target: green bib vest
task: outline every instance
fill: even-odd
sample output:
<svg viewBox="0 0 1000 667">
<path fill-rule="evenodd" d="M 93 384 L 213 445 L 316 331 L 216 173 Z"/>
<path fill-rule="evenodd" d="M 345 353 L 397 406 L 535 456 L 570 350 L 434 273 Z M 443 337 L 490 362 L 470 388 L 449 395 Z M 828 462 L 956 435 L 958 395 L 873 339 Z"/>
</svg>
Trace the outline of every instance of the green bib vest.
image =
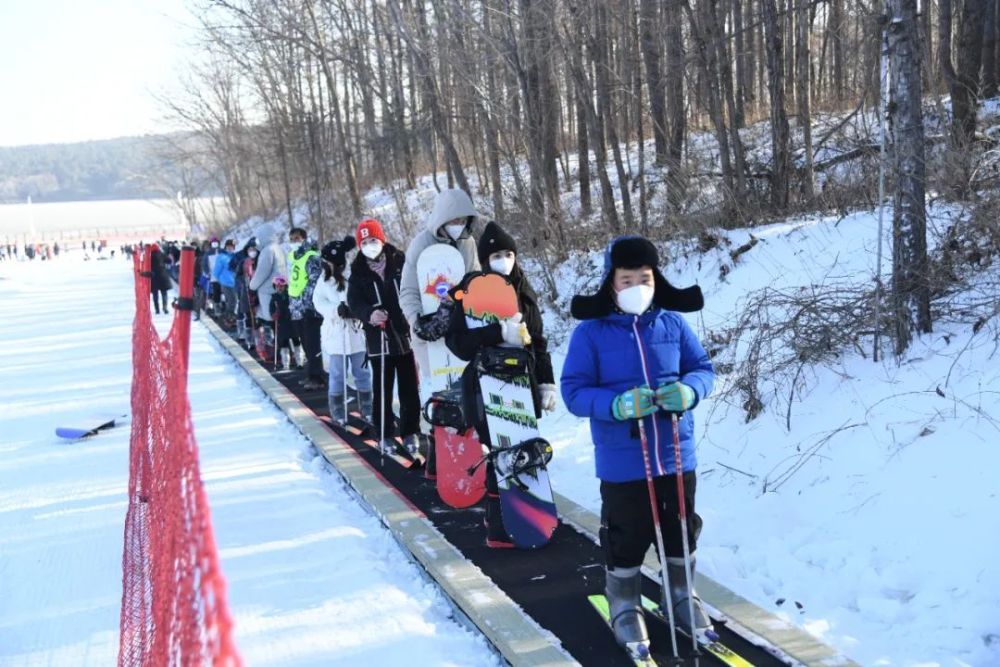
<svg viewBox="0 0 1000 667">
<path fill-rule="evenodd" d="M 308 283 L 307 261 L 311 258 L 320 254 L 314 250 L 308 250 L 300 257 L 296 259 L 293 254 L 289 254 L 289 262 L 291 267 L 288 288 L 288 293 L 291 298 L 299 298 L 304 292 Z"/>
</svg>

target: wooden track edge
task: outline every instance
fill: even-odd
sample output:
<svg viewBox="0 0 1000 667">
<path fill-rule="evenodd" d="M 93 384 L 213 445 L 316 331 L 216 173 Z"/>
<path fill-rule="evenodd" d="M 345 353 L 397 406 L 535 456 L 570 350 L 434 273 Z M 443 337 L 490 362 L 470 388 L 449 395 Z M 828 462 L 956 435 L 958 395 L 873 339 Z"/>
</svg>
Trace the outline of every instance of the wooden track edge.
<svg viewBox="0 0 1000 667">
<path fill-rule="evenodd" d="M 528 616 L 509 597 L 441 535 L 427 519 L 390 485 L 352 448 L 321 423 L 313 411 L 278 381 L 208 316 L 199 320 L 287 418 L 317 449 L 351 488 L 366 508 L 384 524 L 396 540 L 427 573 L 456 607 L 483 635 L 506 662 L 517 667 L 558 667 L 578 664 L 562 647 L 558 639 Z"/>
</svg>

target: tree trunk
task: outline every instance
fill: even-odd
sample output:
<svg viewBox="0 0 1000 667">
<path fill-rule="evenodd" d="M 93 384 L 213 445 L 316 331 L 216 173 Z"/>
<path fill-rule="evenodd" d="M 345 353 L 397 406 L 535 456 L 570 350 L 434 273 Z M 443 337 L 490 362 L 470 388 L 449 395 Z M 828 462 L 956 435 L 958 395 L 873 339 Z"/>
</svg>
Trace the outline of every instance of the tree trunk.
<svg viewBox="0 0 1000 667">
<path fill-rule="evenodd" d="M 982 65 L 982 83 L 981 98 L 990 98 L 996 95 L 998 87 L 996 52 L 997 41 L 996 37 L 997 21 L 997 0 L 985 0 L 986 5 L 983 26 L 983 41 L 981 61 Z"/>
<path fill-rule="evenodd" d="M 640 35 L 643 58 L 645 66 L 647 93 L 649 98 L 650 114 L 654 138 L 656 164 L 661 165 L 666 164 L 668 158 L 667 129 L 665 101 L 665 81 L 661 68 L 661 29 L 658 10 L 658 0 L 640 0 Z"/>
<path fill-rule="evenodd" d="M 665 25 L 666 47 L 666 79 L 668 143 L 668 200 L 673 210 L 678 210 L 684 198 L 685 182 L 682 166 L 682 156 L 686 132 L 686 116 L 684 90 L 685 82 L 685 47 L 682 23 L 682 0 L 667 0 Z"/>
<path fill-rule="evenodd" d="M 789 127 L 785 108 L 784 63 L 782 32 L 778 17 L 776 0 L 760 0 L 765 37 L 765 45 L 770 107 L 770 123 L 772 143 L 771 204 L 778 211 L 784 210 L 788 205 L 791 159 L 789 145 Z"/>
<path fill-rule="evenodd" d="M 913 328 L 922 333 L 929 333 L 931 329 L 929 274 L 926 239 L 924 138 L 921 99 L 920 51 L 915 0 L 887 0 L 888 30 L 891 78 L 889 108 L 889 125 L 896 182 L 893 215 L 893 251 L 892 296 L 895 324 L 896 353 L 901 356 L 909 347 Z"/>
<path fill-rule="evenodd" d="M 813 198 L 814 175 L 813 170 L 813 156 L 811 130 L 811 99 L 812 95 L 810 71 L 811 67 L 809 40 L 810 0 L 801 0 L 796 20 L 797 28 L 796 51 L 796 77 L 798 122 L 803 138 L 803 151 L 801 193 L 807 202 Z"/>
</svg>

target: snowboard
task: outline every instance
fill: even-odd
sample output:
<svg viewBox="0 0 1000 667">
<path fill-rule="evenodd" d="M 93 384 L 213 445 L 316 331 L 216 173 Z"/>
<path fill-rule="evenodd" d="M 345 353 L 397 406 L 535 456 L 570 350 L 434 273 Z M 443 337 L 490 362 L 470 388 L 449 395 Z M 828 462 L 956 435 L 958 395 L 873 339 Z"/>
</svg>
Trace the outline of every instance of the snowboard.
<svg viewBox="0 0 1000 667">
<path fill-rule="evenodd" d="M 424 407 L 424 418 L 433 425 L 434 457 L 436 468 L 436 485 L 439 496 L 448 506 L 461 509 L 473 506 L 481 500 L 486 492 L 485 478 L 486 470 L 483 447 L 474 428 L 467 427 L 462 412 L 461 390 L 457 385 L 448 391 L 435 393 Z"/>
<path fill-rule="evenodd" d="M 504 527 L 516 547 L 526 549 L 539 548 L 548 543 L 558 523 L 557 514 L 546 466 L 551 457 L 551 445 L 540 437 L 535 413 L 529 351 L 522 349 L 499 346 L 481 349 L 475 361 L 490 440 L 490 453 L 496 472 Z M 455 294 L 462 306 L 468 328 L 474 329 L 513 317 L 519 310 L 516 292 L 506 277 L 492 273 L 477 273 L 468 275 Z"/>
<path fill-rule="evenodd" d="M 422 251 L 417 260 L 417 277 L 421 292 L 422 315 L 429 315 L 435 313 L 452 288 L 461 281 L 465 273 L 465 262 L 460 252 L 453 246 L 441 243 L 435 243 Z M 431 342 L 425 342 L 427 353 L 427 367 L 424 373 L 431 393 L 446 389 L 459 379 L 466 363 L 453 355 L 448 349 L 443 339 Z"/>
<path fill-rule="evenodd" d="M 55 431 L 58 437 L 75 440 L 93 436 L 103 430 L 112 428 L 128 416 L 123 413 L 107 413 L 83 417 L 73 423 L 58 427 Z"/>
</svg>

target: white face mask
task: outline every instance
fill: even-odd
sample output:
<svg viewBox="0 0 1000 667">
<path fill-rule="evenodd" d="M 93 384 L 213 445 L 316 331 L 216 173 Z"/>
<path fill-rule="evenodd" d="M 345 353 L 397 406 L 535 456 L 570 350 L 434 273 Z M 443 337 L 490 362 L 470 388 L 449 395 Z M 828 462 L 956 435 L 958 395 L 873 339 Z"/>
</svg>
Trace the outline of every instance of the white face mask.
<svg viewBox="0 0 1000 667">
<path fill-rule="evenodd" d="M 510 275 L 515 263 L 515 257 L 503 257 L 505 258 L 491 259 L 489 263 L 491 270 L 499 274 L 506 275 Z"/>
<path fill-rule="evenodd" d="M 251 258 L 256 258 L 258 254 L 259 253 L 255 250 L 252 250 L 248 251 L 248 256 Z"/>
<path fill-rule="evenodd" d="M 368 258 L 374 260 L 382 253 L 383 243 L 377 239 L 370 241 L 364 243 L 361 248 L 361 252 Z"/>
<path fill-rule="evenodd" d="M 219 243 L 217 242 L 212 242 L 210 246 L 214 249 L 219 247 Z"/>
<path fill-rule="evenodd" d="M 453 240 L 457 240 L 465 230 L 465 224 L 449 224 L 445 226 L 445 230 L 448 236 Z"/>
<path fill-rule="evenodd" d="M 292 252 L 296 252 L 301 248 L 302 244 L 302 242 L 298 241 L 294 241 L 296 242 L 290 242 L 289 246 L 291 251 Z"/>
<path fill-rule="evenodd" d="M 618 306 L 623 312 L 636 315 L 640 315 L 646 311 L 650 306 L 653 300 L 655 288 L 649 285 L 635 285 L 616 292 L 616 297 Z"/>
</svg>

